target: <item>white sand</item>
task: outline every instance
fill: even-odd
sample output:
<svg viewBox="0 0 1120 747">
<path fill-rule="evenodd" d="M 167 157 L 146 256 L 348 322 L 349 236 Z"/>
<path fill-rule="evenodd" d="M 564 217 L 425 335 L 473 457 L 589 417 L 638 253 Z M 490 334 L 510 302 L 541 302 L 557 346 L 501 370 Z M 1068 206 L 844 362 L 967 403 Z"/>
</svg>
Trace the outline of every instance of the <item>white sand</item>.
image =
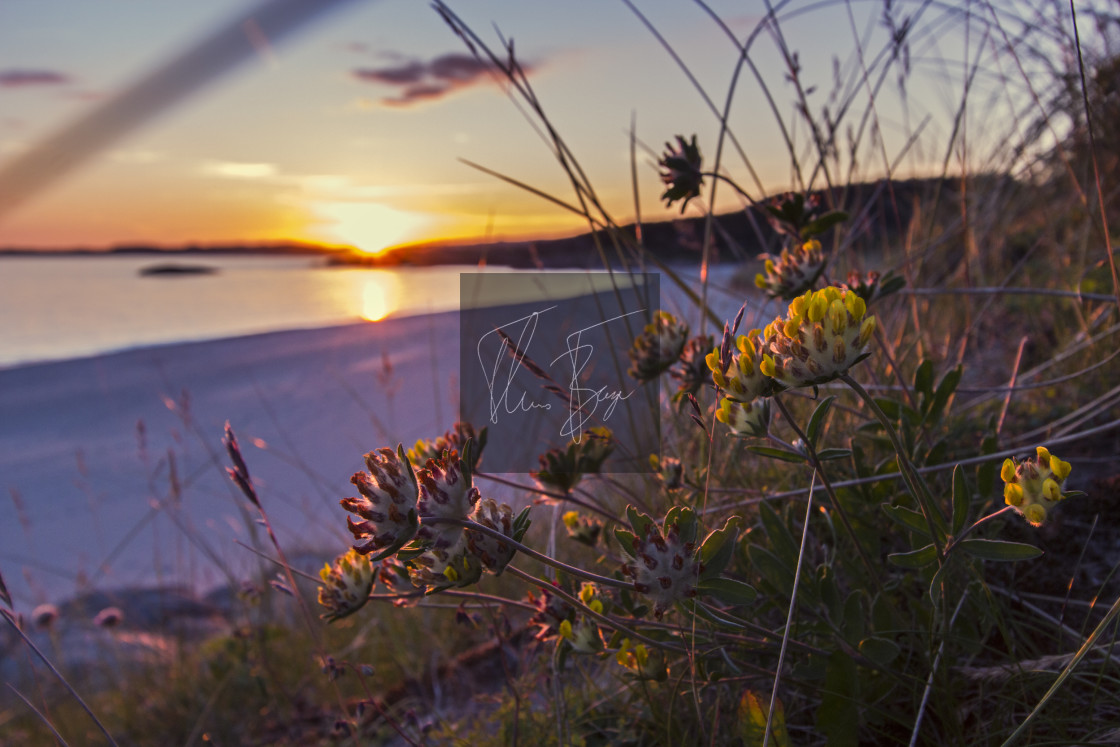
<svg viewBox="0 0 1120 747">
<path fill-rule="evenodd" d="M 223 473 L 228 461 L 220 444 L 225 421 L 231 421 L 265 506 L 288 553 L 342 551 L 346 546 L 345 515 L 337 500 L 354 493 L 348 477 L 362 466 L 361 454 L 372 449 L 439 435 L 456 420 L 458 313 L 452 312 L 380 322 L 149 348 L 83 359 L 0 370 L 0 563 L 0 569 L 22 612 L 43 601 L 65 598 L 87 589 L 182 582 L 203 590 L 228 581 L 223 568 L 243 577 L 253 570 L 257 559 L 235 541 L 249 542 L 248 505 Z M 140 449 L 137 423 L 144 423 L 146 449 Z M 180 493 L 172 490 L 172 461 Z"/>
<path fill-rule="evenodd" d="M 322 329 L 281 332 L 207 342 L 168 345 L 82 359 L 0 370 L 0 569 L 21 611 L 90 590 L 183 583 L 201 591 L 251 576 L 260 561 L 236 541 L 251 542 L 250 528 L 256 528 L 258 547 L 273 554 L 253 512 L 225 474 L 228 461 L 221 444 L 224 422 L 231 421 L 265 505 L 288 556 L 338 554 L 350 544 L 339 499 L 355 493 L 348 480 L 369 450 L 441 435 L 457 418 L 459 339 L 458 311 Z M 510 503 L 524 501 L 523 493 L 480 483 L 484 494 Z M 717 298 L 722 312 L 733 316 L 741 295 Z M 662 302 L 677 312 L 681 303 L 665 282 Z M 146 448 L 139 448 L 138 423 L 144 424 Z"/>
</svg>

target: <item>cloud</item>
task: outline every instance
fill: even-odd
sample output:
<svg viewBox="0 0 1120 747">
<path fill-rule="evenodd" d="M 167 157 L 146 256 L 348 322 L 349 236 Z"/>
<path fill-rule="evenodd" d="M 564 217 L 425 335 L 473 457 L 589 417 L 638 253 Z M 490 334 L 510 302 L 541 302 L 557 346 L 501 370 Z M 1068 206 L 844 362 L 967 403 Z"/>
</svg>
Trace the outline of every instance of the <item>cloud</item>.
<svg viewBox="0 0 1120 747">
<path fill-rule="evenodd" d="M 0 70 L 0 88 L 16 88 L 49 85 L 57 85 L 71 82 L 70 77 L 59 72 L 46 70 L 11 69 L 7 70 Z"/>
<path fill-rule="evenodd" d="M 277 173 L 276 165 L 269 163 L 245 163 L 221 161 L 208 161 L 202 165 L 202 172 L 206 174 L 225 178 L 246 179 L 256 179 L 273 176 Z"/>
<path fill-rule="evenodd" d="M 394 65 L 375 68 L 360 68 L 352 71 L 353 76 L 362 81 L 398 87 L 400 92 L 396 95 L 385 97 L 380 101 L 384 105 L 394 107 L 404 107 L 441 98 L 458 90 L 486 82 L 496 70 L 494 66 L 471 55 L 460 53 L 449 53 L 425 62 L 417 60 L 406 60 Z M 522 63 L 526 73 L 531 72 L 532 66 Z"/>
</svg>

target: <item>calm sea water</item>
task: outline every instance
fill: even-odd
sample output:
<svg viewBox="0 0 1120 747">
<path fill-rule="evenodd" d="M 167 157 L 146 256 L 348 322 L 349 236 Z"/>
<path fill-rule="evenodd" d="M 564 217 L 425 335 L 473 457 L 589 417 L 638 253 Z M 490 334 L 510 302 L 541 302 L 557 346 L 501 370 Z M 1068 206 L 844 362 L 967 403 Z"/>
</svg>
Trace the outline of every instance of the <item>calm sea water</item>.
<svg viewBox="0 0 1120 747">
<path fill-rule="evenodd" d="M 171 262 L 215 267 L 214 274 L 141 276 L 140 270 L 169 260 L 151 256 L 70 256 L 66 257 L 0 257 L 0 367 L 81 357 L 142 346 L 213 339 L 282 330 L 323 327 L 366 320 L 440 312 L 461 308 L 459 274 L 479 269 L 457 266 L 385 269 L 330 267 L 319 257 L 236 257 L 173 258 Z M 521 302 L 537 298 L 539 291 L 528 279 L 519 297 L 496 299 L 461 299 L 467 305 Z M 730 300 L 713 304 L 731 316 L 743 297 L 732 293 Z M 571 295 L 587 292 L 586 277 L 573 277 Z M 663 278 L 663 302 L 675 294 Z M 504 268 L 489 268 L 487 272 L 518 272 Z M 555 279 L 548 284 L 550 293 L 558 291 Z"/>
<path fill-rule="evenodd" d="M 458 307 L 461 267 L 382 269 L 327 267 L 321 258 L 265 257 L 211 257 L 173 261 L 217 268 L 214 274 L 141 276 L 140 269 L 168 261 L 157 257 L 70 257 L 0 258 L 0 366 L 77 357 L 154 344 L 211 339 L 287 329 L 323 327 L 368 319 L 446 311 Z"/>
</svg>

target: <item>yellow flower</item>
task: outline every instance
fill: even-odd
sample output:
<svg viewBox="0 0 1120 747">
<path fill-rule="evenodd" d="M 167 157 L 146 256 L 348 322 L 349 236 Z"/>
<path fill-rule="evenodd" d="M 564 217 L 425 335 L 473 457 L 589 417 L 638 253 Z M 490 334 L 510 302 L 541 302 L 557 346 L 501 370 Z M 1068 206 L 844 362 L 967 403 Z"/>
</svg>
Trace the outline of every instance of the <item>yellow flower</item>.
<svg viewBox="0 0 1120 747">
<path fill-rule="evenodd" d="M 1001 469 L 1001 479 L 1005 482 L 1004 495 L 1006 504 L 1013 507 L 1032 525 L 1039 526 L 1044 522 L 1050 509 L 1066 497 L 1062 490 L 1062 485 L 1071 472 L 1070 463 L 1050 454 L 1046 448 L 1039 446 L 1036 451 L 1036 455 L 1019 463 L 1010 458 L 1005 460 Z"/>
<path fill-rule="evenodd" d="M 714 382 L 730 399 L 743 403 L 748 403 L 760 397 L 770 395 L 773 383 L 761 369 L 763 346 L 760 336 L 760 330 L 756 329 L 745 335 L 738 336 L 736 344 L 737 353 L 733 353 L 731 362 L 726 373 L 722 371 L 719 348 L 715 349 L 705 358 Z"/>
<path fill-rule="evenodd" d="M 768 431 L 770 419 L 770 407 L 768 399 L 760 398 L 746 404 L 724 397 L 721 401 L 715 415 L 718 420 L 726 424 L 736 436 L 745 437 L 765 437 Z"/>
<path fill-rule="evenodd" d="M 336 620 L 354 613 L 366 604 L 374 584 L 373 568 L 369 558 L 353 548 L 336 558 L 333 564 L 326 564 L 320 572 L 322 583 L 318 592 L 318 602 L 328 610 L 323 617 L 329 621 Z"/>
<path fill-rule="evenodd" d="M 756 275 L 755 285 L 774 298 L 790 299 L 812 288 L 813 283 L 818 279 L 827 264 L 827 259 L 818 240 L 810 239 L 799 246 L 789 249 L 783 249 L 778 257 L 763 253 L 760 258 L 765 259 L 764 272 Z"/>
<path fill-rule="evenodd" d="M 651 323 L 646 325 L 641 333 L 635 338 L 628 354 L 632 363 L 627 373 L 638 382 L 651 381 L 670 368 L 679 359 L 688 338 L 689 325 L 667 312 L 659 310 Z"/>
<path fill-rule="evenodd" d="M 786 319 L 776 318 L 764 331 L 762 348 L 764 352 L 759 368 L 763 374 L 790 388 L 820 384 L 831 380 L 844 373 L 865 356 L 864 351 L 876 326 L 876 317 L 866 315 L 866 303 L 854 292 L 830 286 L 818 291 L 810 291 L 791 301 Z"/>
</svg>

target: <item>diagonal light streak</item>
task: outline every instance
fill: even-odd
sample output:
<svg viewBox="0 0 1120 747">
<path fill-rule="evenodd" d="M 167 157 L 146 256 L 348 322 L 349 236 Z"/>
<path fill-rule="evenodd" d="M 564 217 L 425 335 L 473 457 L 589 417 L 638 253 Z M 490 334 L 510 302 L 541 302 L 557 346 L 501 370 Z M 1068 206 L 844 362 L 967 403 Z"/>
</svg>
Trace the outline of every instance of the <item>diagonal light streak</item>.
<svg viewBox="0 0 1120 747">
<path fill-rule="evenodd" d="M 0 220 L 15 207 L 118 140 L 262 52 L 262 45 L 266 48 L 310 23 L 356 0 L 264 0 L 259 5 L 225 23 L 119 93 L 16 157 L 0 170 Z"/>
</svg>

